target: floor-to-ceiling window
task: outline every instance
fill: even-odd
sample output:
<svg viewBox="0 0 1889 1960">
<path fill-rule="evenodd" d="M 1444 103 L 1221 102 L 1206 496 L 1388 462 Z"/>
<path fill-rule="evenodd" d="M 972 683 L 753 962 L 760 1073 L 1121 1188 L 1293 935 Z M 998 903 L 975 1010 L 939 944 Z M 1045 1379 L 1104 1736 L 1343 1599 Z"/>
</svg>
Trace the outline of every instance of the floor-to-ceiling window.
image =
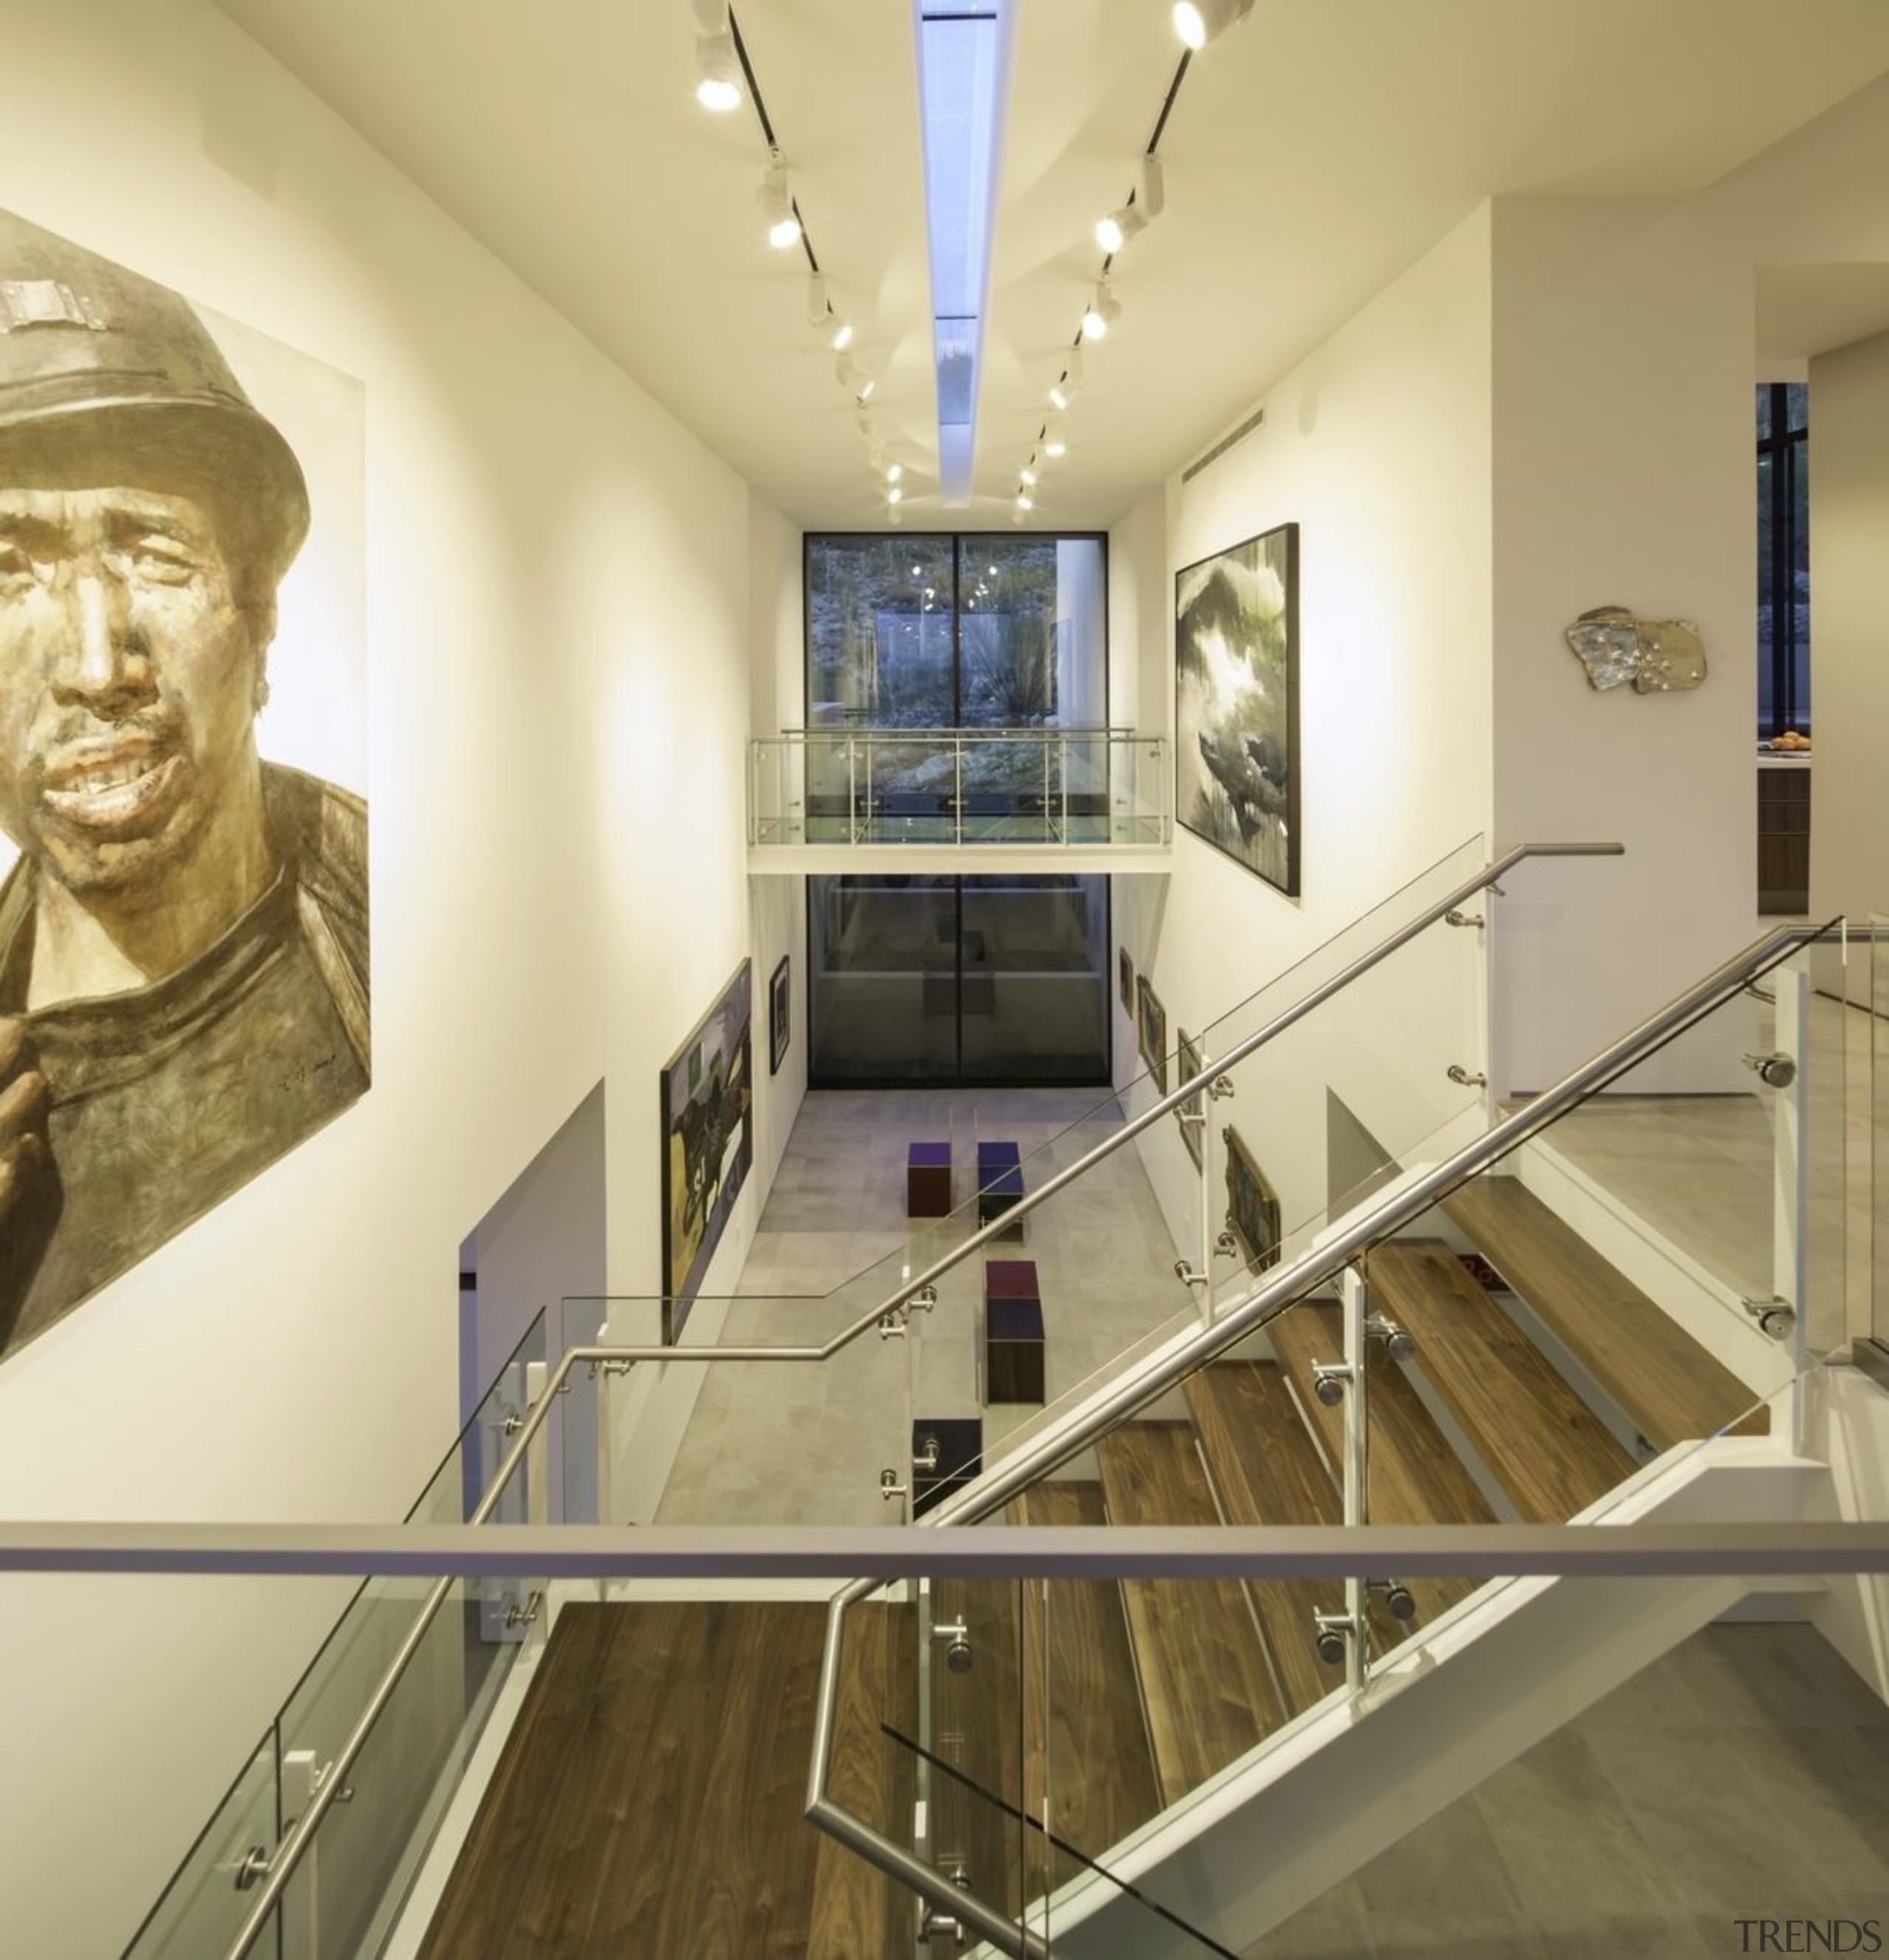
<svg viewBox="0 0 1889 1960">
<path fill-rule="evenodd" d="M 809 535 L 806 546 L 807 727 L 870 730 L 871 805 L 879 813 L 933 813 L 943 805 L 993 815 L 1041 807 L 1046 737 L 1106 726 L 1106 542 L 1097 536 Z M 809 1073 L 816 1083 L 1105 1082 L 1109 1072 L 1108 883 L 1103 877 L 891 876 L 809 880 Z M 837 748 L 809 755 L 809 812 L 824 793 L 839 807 L 858 805 L 857 756 Z M 924 732 L 962 728 L 1008 731 L 1008 738 L 955 755 Z"/>
<path fill-rule="evenodd" d="M 1801 915 L 1808 909 L 1811 800 L 1810 590 L 1807 384 L 1761 383 L 1756 390 L 1758 523 L 1757 695 L 1759 748 L 1757 867 L 1758 910 L 1762 915 Z"/>
</svg>

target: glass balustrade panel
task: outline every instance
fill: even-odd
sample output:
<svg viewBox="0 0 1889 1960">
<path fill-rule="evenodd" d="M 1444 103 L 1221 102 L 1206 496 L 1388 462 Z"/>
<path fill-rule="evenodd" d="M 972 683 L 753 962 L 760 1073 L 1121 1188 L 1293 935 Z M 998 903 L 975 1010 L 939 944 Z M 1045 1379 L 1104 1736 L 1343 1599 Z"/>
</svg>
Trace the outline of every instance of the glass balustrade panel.
<svg viewBox="0 0 1889 1960">
<path fill-rule="evenodd" d="M 227 1848 L 238 1837 L 270 1860 L 324 1785 L 337 1790 L 281 1901 L 279 1960 L 316 1960 L 376 1950 L 397 1914 L 517 1655 L 542 1612 L 545 1588 L 511 1580 L 491 1582 L 374 1577 L 361 1586 L 285 1701 L 271 1731 L 167 1890 L 132 1955 L 220 1955 L 227 1905 L 239 1908 L 227 1923 L 231 1937 L 246 1917 L 254 1888 L 237 1893 Z M 517 1424 L 545 1379 L 546 1328 L 538 1315 L 410 1512 L 409 1523 L 467 1522 L 486 1497 Z M 350 1767 L 335 1768 L 398 1654 L 411 1647 L 410 1659 Z M 495 1522 L 523 1522 L 533 1514 L 526 1465 L 520 1465 L 493 1515 Z M 273 1930 L 255 1950 L 278 1955 Z"/>
<path fill-rule="evenodd" d="M 350 1768 L 284 1901 L 284 1926 L 308 1929 L 294 1960 L 331 1960 L 375 1949 L 393 1923 L 520 1651 L 545 1612 L 547 1586 L 526 1580 L 375 1577 L 365 1584 L 279 1715 L 285 1819 L 292 1823 L 329 1777 L 338 1755 L 397 1657 L 408 1650 L 407 1663 Z M 469 1522 L 491 1496 L 532 1405 L 543 1395 L 548 1375 L 545 1319 L 535 1319 L 469 1424 L 409 1514 L 409 1523 L 448 1525 Z M 560 1511 L 555 1404 L 543 1432 L 505 1484 L 488 1522 L 498 1525 L 550 1521 Z"/>
<path fill-rule="evenodd" d="M 560 1304 L 564 1348 L 663 1348 L 666 1332 L 682 1354 L 673 1359 L 620 1357 L 572 1364 L 564 1406 L 566 1485 L 580 1497 L 574 1521 L 661 1525 L 895 1524 L 902 1521 L 898 1498 L 882 1496 L 882 1472 L 902 1472 L 911 1452 L 910 1364 L 898 1315 L 887 1337 L 874 1327 L 822 1361 L 811 1357 L 845 1322 L 831 1297 L 758 1292 L 681 1303 L 645 1298 L 571 1297 Z M 729 1348 L 770 1350 L 764 1359 L 705 1358 Z M 816 1256 L 801 1246 L 792 1255 L 800 1270 L 816 1269 Z"/>
<path fill-rule="evenodd" d="M 249 1915 L 260 1867 L 272 1855 L 278 1838 L 278 1752 L 277 1733 L 272 1725 L 241 1767 L 231 1789 L 126 1952 L 126 1960 L 200 1960 L 224 1952 Z M 257 1949 L 275 1958 L 272 1929 Z"/>
<path fill-rule="evenodd" d="M 755 845 L 902 844 L 1052 845 L 1159 845 L 1169 838 L 1162 738 L 1102 727 L 952 728 L 856 724 L 838 729 L 816 728 L 756 739 L 750 748 L 750 834 Z"/>
</svg>

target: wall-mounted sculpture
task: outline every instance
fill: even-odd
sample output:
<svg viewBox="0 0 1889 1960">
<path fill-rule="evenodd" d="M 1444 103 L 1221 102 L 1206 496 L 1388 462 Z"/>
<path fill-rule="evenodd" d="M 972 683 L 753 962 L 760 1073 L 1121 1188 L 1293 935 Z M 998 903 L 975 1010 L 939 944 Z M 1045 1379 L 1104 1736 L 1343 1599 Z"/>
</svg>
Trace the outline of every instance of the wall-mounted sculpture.
<svg viewBox="0 0 1889 1960">
<path fill-rule="evenodd" d="M 1585 612 L 1565 633 L 1569 646 L 1584 664 L 1591 686 L 1602 692 L 1630 681 L 1637 692 L 1689 690 L 1701 686 L 1707 671 L 1706 656 L 1697 627 L 1687 621 L 1636 619 L 1627 608 L 1608 605 Z"/>
</svg>

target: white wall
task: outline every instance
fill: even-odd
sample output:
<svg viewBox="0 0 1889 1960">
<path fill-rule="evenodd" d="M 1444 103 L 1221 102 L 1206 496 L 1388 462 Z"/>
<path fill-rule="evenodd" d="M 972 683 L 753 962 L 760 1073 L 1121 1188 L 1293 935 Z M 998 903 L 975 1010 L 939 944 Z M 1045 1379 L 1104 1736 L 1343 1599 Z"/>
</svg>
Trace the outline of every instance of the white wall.
<svg viewBox="0 0 1889 1960">
<path fill-rule="evenodd" d="M 1687 207 L 1649 200 L 1498 199 L 1493 207 L 1495 825 L 1503 842 L 1611 839 L 1628 847 L 1620 867 L 1574 862 L 1543 877 L 1529 905 L 1504 908 L 1495 994 L 1499 1045 L 1491 1074 L 1505 1089 L 1541 1089 L 1754 936 L 1754 529 L 1753 519 L 1751 272 Z M 1700 689 L 1670 695 L 1593 690 L 1563 635 L 1581 612 L 1604 603 L 1697 624 L 1711 669 Z M 1672 1081 L 1711 1088 L 1744 1086 L 1713 1075 L 1710 1058 L 1674 1057 Z"/>
<path fill-rule="evenodd" d="M 1485 206 L 1453 231 L 1266 395 L 1266 424 L 1168 497 L 1167 571 L 1158 595 L 1137 588 L 1162 654 L 1151 693 L 1144 646 L 1140 722 L 1159 727 L 1172 718 L 1173 571 L 1280 523 L 1299 524 L 1302 897 L 1292 900 L 1188 832 L 1179 832 L 1166 892 L 1140 889 L 1118 897 L 1118 934 L 1153 978 L 1172 1029 L 1200 1030 L 1490 822 L 1490 218 Z M 1325 1203 L 1325 1063 L 1269 1074 L 1266 1090 L 1216 1106 L 1213 1120 L 1237 1125 L 1279 1188 L 1286 1223 L 1304 1220 Z M 1420 1022 L 1389 999 L 1372 1034 L 1396 1072 L 1442 1073 Z M 1137 1072 L 1125 1020 L 1117 1020 L 1118 1078 Z M 1115 552 L 1137 556 L 1145 517 L 1137 511 Z M 1379 1132 L 1394 1149 L 1429 1126 L 1407 1118 L 1404 1138 Z M 1181 1145 L 1163 1127 L 1150 1147 L 1175 1157 Z M 1197 1227 L 1170 1216 L 1183 1244 Z"/>
<path fill-rule="evenodd" d="M 14 0 L 8 23 L 22 58 L 0 70 L 0 201 L 364 381 L 366 391 L 375 1081 L 360 1105 L 0 1369 L 0 1512 L 20 1518 L 395 1517 L 421 1487 L 455 1424 L 456 1250 L 534 1145 L 606 1080 L 609 1286 L 647 1293 L 658 1281 L 657 1069 L 749 948 L 740 793 L 750 705 L 748 488 L 736 476 L 202 0 Z M 9 1948 L 47 1960 L 117 1952 L 270 1713 L 337 1591 L 323 1583 L 33 1581 L 0 1584 L 10 1640 L 0 1699 L 13 1802 L 0 1847 Z"/>
<path fill-rule="evenodd" d="M 1812 710 L 1815 746 L 1812 775 L 1811 917 L 1889 912 L 1889 770 L 1883 766 L 1889 725 L 1889 612 L 1881 587 L 1885 541 L 1889 541 L 1889 332 L 1834 352 L 1811 362 L 1810 463 L 1812 587 Z"/>
</svg>

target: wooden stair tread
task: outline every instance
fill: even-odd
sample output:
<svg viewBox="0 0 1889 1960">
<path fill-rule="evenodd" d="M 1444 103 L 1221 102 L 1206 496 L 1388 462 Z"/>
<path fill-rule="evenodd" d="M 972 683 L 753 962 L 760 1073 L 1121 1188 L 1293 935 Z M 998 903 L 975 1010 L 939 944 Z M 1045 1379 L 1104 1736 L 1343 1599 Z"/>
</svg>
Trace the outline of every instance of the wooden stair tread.
<svg viewBox="0 0 1889 1960">
<path fill-rule="evenodd" d="M 817 1836 L 803 1812 L 825 1609 L 815 1602 L 716 1602 L 568 1605 L 562 1609 L 421 1950 L 438 1960 L 529 1960 L 584 1952 L 688 1953 L 704 1960 L 761 1960 L 807 1952 Z"/>
<path fill-rule="evenodd" d="M 1366 1519 L 1370 1523 L 1396 1525 L 1493 1523 L 1495 1513 L 1401 1370 L 1377 1343 L 1371 1343 L 1367 1359 L 1369 1399 Z M 1312 1362 L 1338 1362 L 1343 1356 L 1342 1310 L 1334 1304 L 1301 1303 L 1269 1323 L 1266 1329 L 1332 1465 L 1344 1461 L 1344 1408 L 1323 1405 L 1312 1392 Z M 1480 1582 L 1445 1578 L 1410 1580 L 1420 1627 L 1469 1594 Z"/>
<path fill-rule="evenodd" d="M 1054 1581 L 1046 1601 L 1044 1586 L 1032 1583 L 1023 1587 L 1024 1679 L 1032 1685 L 1024 1705 L 1025 1804 L 1031 1816 L 1044 1818 L 1046 1774 L 1051 1828 L 1062 1840 L 1095 1859 L 1158 1813 L 1161 1807 L 1143 1713 L 1120 1586 L 1112 1580 Z M 1108 1520 L 1100 1483 L 1059 1481 L 1041 1483 L 1011 1502 L 1009 1522 L 1038 1526 L 1103 1526 Z M 1053 1858 L 1052 1887 L 1076 1876 L 1080 1866 L 1057 1853 Z"/>
<path fill-rule="evenodd" d="M 1663 1450 L 1682 1440 L 1710 1436 L 1733 1424 L 1753 1433 L 1741 1419 L 1754 1414 L 1754 1393 L 1515 1177 L 1484 1176 L 1464 1185 L 1443 1202 L 1445 1211 L 1658 1449 Z M 1768 1411 L 1763 1411 L 1755 1433 L 1768 1430 Z"/>
<path fill-rule="evenodd" d="M 1235 1360 L 1216 1362 L 1197 1371 L 1185 1384 L 1185 1395 L 1221 1505 L 1229 1523 L 1254 1526 L 1341 1525 L 1343 1500 L 1275 1363 Z M 1343 1586 L 1334 1582 L 1260 1579 L 1247 1582 L 1290 1716 L 1302 1713 L 1343 1682 L 1343 1673 L 1318 1659 L 1313 1618 L 1317 1612 L 1343 1610 Z"/>
<path fill-rule="evenodd" d="M 1382 1243 L 1369 1256 L 1369 1282 L 1378 1305 L 1413 1336 L 1425 1375 L 1525 1522 L 1563 1522 L 1623 1481 L 1636 1468 L 1632 1457 L 1466 1271 L 1454 1252 L 1440 1239 L 1405 1239 Z"/>
<path fill-rule="evenodd" d="M 1243 1589 L 1236 1581 L 1133 1580 L 1121 1586 L 1163 1806 L 1175 1803 L 1282 1725 L 1283 1717 Z M 1210 1526 L 1220 1522 L 1188 1424 L 1138 1421 L 1125 1424 L 1100 1440 L 1096 1449 L 1111 1524 Z"/>
</svg>

